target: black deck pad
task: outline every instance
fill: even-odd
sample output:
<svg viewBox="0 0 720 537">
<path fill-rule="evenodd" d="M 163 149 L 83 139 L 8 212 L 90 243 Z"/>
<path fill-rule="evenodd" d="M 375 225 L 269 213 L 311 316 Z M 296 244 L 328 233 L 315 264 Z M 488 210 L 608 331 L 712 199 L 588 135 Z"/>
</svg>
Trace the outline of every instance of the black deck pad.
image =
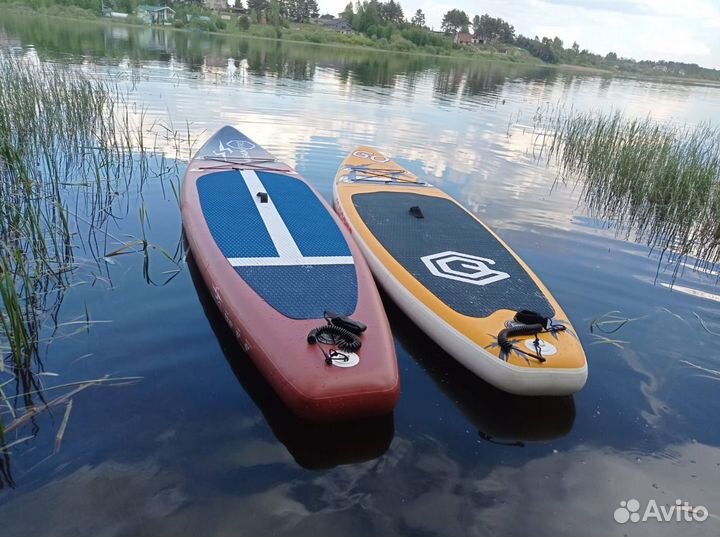
<svg viewBox="0 0 720 537">
<path fill-rule="evenodd" d="M 457 312 L 472 317 L 486 317 L 501 309 L 516 311 L 530 310 L 548 318 L 555 316 L 554 309 L 529 275 L 513 256 L 487 229 L 461 207 L 451 200 L 411 193 L 395 192 L 377 192 L 352 195 L 352 200 L 359 214 L 376 238 L 399 263 L 442 301 Z M 417 206 L 425 218 L 416 218 L 410 210 Z"/>
</svg>

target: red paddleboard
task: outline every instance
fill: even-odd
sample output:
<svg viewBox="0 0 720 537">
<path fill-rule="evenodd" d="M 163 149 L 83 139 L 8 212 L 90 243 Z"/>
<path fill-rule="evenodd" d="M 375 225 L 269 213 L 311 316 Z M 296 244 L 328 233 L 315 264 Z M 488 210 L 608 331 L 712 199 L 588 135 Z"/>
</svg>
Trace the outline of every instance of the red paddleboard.
<svg viewBox="0 0 720 537">
<path fill-rule="evenodd" d="M 393 340 L 383 307 L 370 272 L 358 248 L 323 198 L 298 173 L 232 127 L 223 127 L 198 152 L 188 166 L 182 188 L 182 219 L 191 254 L 212 296 L 239 342 L 285 404 L 301 418 L 318 422 L 357 419 L 391 412 L 399 396 L 399 379 Z M 331 319 L 335 328 L 326 329 Z M 346 320 L 358 321 L 363 327 Z"/>
</svg>

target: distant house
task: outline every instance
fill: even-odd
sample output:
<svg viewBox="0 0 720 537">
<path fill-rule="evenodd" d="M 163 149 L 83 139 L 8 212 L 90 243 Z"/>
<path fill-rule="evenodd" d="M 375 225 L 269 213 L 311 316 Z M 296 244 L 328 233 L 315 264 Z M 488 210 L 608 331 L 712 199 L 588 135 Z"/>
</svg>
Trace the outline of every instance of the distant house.
<svg viewBox="0 0 720 537">
<path fill-rule="evenodd" d="M 249 10 L 242 6 L 243 5 L 237 6 L 228 5 L 226 9 L 222 10 L 226 12 L 237 15 L 248 14 Z"/>
<path fill-rule="evenodd" d="M 121 19 L 127 19 L 129 15 L 128 13 L 120 12 L 110 12 L 109 16 L 110 18 Z"/>
<path fill-rule="evenodd" d="M 175 12 L 172 8 L 165 6 L 139 5 L 136 10 L 136 14 L 141 20 L 147 24 L 171 24 L 174 19 Z"/>
<path fill-rule="evenodd" d="M 349 33 L 353 31 L 351 25 L 347 23 L 344 19 L 322 17 L 317 19 L 313 19 L 312 23 L 320 26 L 325 29 L 342 33 Z"/>
<path fill-rule="evenodd" d="M 110 18 L 117 19 L 125 19 L 129 17 L 128 13 L 120 12 L 115 12 L 113 11 L 109 8 L 105 8 L 102 10 L 103 16 Z"/>
<path fill-rule="evenodd" d="M 477 39 L 471 34 L 466 32 L 459 32 L 455 34 L 454 40 L 455 44 L 463 45 L 467 45 L 477 43 Z"/>
<path fill-rule="evenodd" d="M 229 6 L 227 0 L 202 0 L 203 6 L 210 10 L 215 11 L 224 11 L 228 10 Z"/>
</svg>

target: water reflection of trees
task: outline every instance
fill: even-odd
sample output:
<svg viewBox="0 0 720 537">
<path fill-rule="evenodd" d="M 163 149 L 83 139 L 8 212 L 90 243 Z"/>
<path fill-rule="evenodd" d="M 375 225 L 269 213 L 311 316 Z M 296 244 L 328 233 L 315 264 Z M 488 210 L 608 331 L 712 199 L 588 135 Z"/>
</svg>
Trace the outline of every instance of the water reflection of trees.
<svg viewBox="0 0 720 537">
<path fill-rule="evenodd" d="M 296 53 L 289 48 L 277 42 L 271 44 L 276 46 L 268 46 L 254 47 L 247 40 L 244 44 L 244 56 L 247 60 L 249 72 L 256 75 L 266 75 L 300 81 L 310 80 L 314 78 L 316 67 L 315 58 L 310 56 Z"/>
<path fill-rule="evenodd" d="M 202 75 L 221 75 L 231 58 L 238 66 L 246 60 L 247 70 L 261 81 L 265 77 L 302 81 L 313 80 L 321 69 L 343 84 L 380 87 L 402 87 L 405 92 L 412 92 L 419 77 L 427 73 L 435 78 L 435 93 L 438 98 L 457 95 L 476 97 L 498 94 L 501 87 L 510 79 L 539 80 L 552 83 L 556 72 L 542 67 L 513 65 L 509 63 L 454 60 L 430 56 L 397 54 L 348 48 L 339 53 L 335 47 L 242 38 L 238 36 L 137 27 L 95 22 L 80 25 L 36 16 L 31 22 L 20 16 L 10 16 L 0 22 L 0 27 L 18 38 L 21 44 L 34 46 L 41 59 L 79 60 L 103 64 L 127 60 L 133 65 L 155 62 Z"/>
<path fill-rule="evenodd" d="M 447 62 L 440 65 L 434 83 L 434 89 L 435 97 L 441 102 L 452 96 L 474 97 L 496 97 L 500 95 L 502 87 L 510 81 L 520 80 L 526 83 L 533 82 L 552 86 L 557 76 L 557 71 L 540 66 L 534 66 L 516 65 L 498 62 Z"/>
</svg>

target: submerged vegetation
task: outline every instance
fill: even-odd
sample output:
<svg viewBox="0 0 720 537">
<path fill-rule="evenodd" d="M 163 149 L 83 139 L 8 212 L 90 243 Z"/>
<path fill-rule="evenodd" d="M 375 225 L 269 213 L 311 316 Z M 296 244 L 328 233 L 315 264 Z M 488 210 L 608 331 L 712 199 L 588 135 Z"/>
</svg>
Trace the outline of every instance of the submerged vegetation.
<svg viewBox="0 0 720 537">
<path fill-rule="evenodd" d="M 108 257 L 131 250 L 141 251 L 147 260 L 152 246 L 145 237 L 120 240 L 107 231 L 107 224 L 127 209 L 120 201 L 134 184 L 140 193 L 145 180 L 153 173 L 178 175 L 177 167 L 163 160 L 158 164 L 146 138 L 153 130 L 143 125 L 143 114 L 126 105 L 117 81 L 100 80 L 76 69 L 36 63 L 31 59 L 0 53 L 0 246 L 0 432 L 0 488 L 4 482 L 12 485 L 8 457 L 8 447 L 34 437 L 35 433 L 10 439 L 7 434 L 34 420 L 40 412 L 62 404 L 67 409 L 55 443 L 59 446 L 72 405 L 72 396 L 90 386 L 138 379 L 103 378 L 46 387 L 42 380 L 56 375 L 45 370 L 41 351 L 54 340 L 89 330 L 95 323 L 87 310 L 75 318 L 64 320 L 58 315 L 65 291 L 81 282 L 75 277 L 85 268 L 84 275 L 102 278 Z M 73 389 L 46 402 L 44 391 L 61 388 Z M 177 153 L 184 139 L 172 131 L 175 143 Z M 171 255 L 164 252 L 177 266 L 180 250 Z M 140 214 L 143 233 L 146 214 Z M 3 427 L 4 417 L 12 421 Z M 148 281 L 150 270 L 144 267 Z"/>
<path fill-rule="evenodd" d="M 651 118 L 637 119 L 627 117 L 620 113 L 578 113 L 542 110 L 535 116 L 540 157 L 558 165 L 559 177 L 564 181 L 576 181 L 582 185 L 581 197 L 593 216 L 605 221 L 627 237 L 631 236 L 668 255 L 676 262 L 675 267 L 683 266 L 686 259 L 693 257 L 695 268 L 711 271 L 720 261 L 720 129 L 707 124 L 691 127 L 659 122 Z"/>
</svg>

